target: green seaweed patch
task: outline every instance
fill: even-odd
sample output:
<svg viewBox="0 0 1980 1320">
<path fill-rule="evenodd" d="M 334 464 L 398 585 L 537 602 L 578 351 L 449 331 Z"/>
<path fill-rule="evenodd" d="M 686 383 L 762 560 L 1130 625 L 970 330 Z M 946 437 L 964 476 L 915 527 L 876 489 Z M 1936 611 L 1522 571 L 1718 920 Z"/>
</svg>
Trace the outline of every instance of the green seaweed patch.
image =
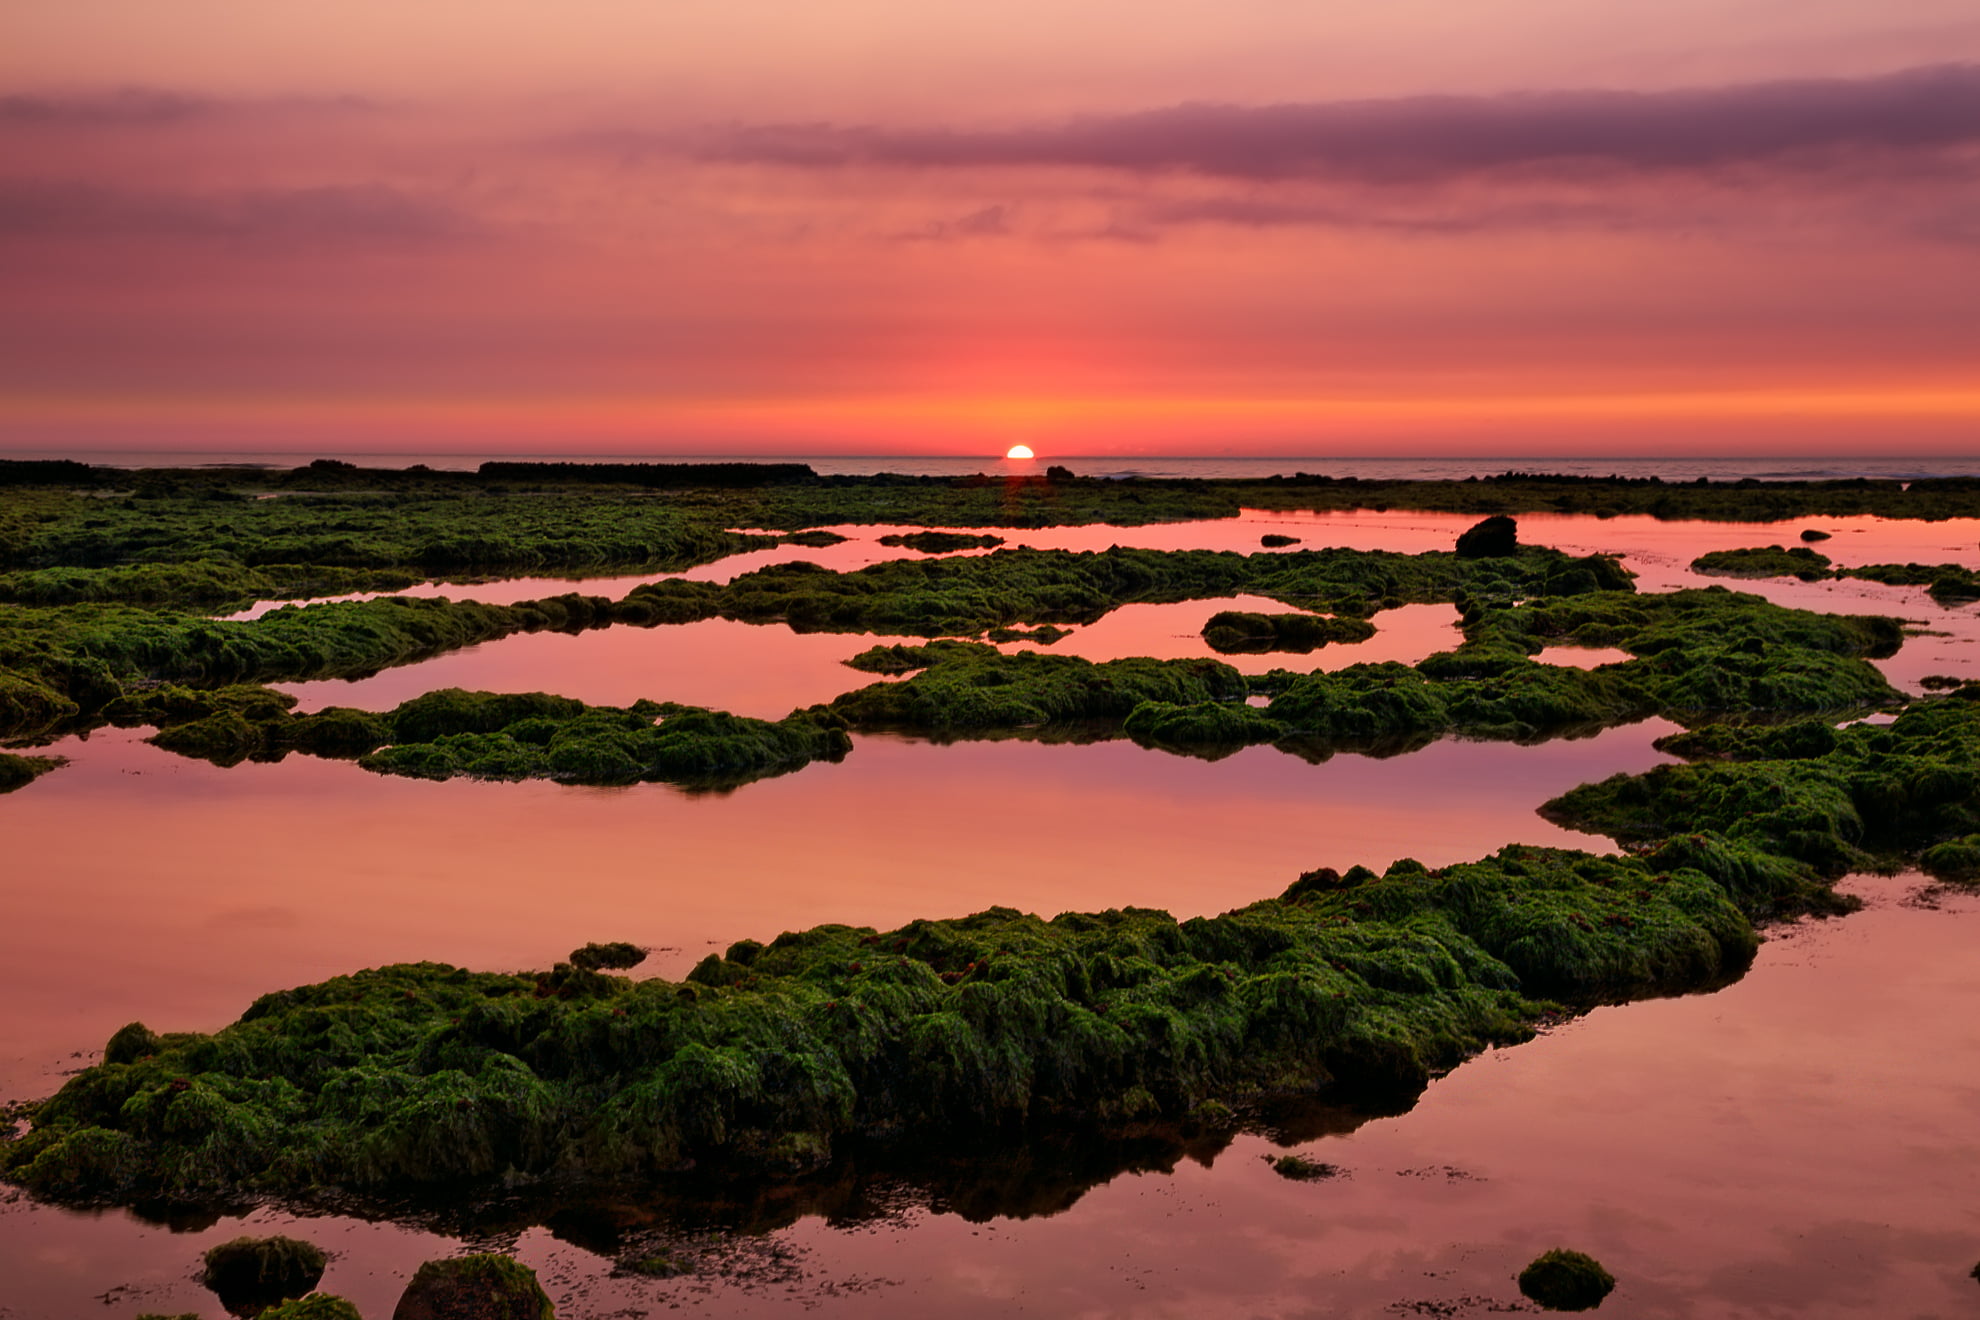
<svg viewBox="0 0 1980 1320">
<path fill-rule="evenodd" d="M 1925 586 L 1930 597 L 1941 606 L 1954 607 L 1980 600 L 1980 573 L 1956 564 L 1939 565 L 1897 564 L 1869 565 L 1839 570 L 1839 575 L 1863 579 L 1890 585 Z"/>
<path fill-rule="evenodd" d="M 352 1302 L 334 1295 L 313 1292 L 305 1296 L 289 1300 L 261 1312 L 260 1320 L 362 1320 L 361 1314 Z"/>
<path fill-rule="evenodd" d="M 66 758 L 23 755 L 0 751 L 0 793 L 15 791 L 26 786 L 41 776 L 66 764 Z"/>
<path fill-rule="evenodd" d="M 1275 1173 L 1283 1178 L 1294 1181 L 1316 1181 L 1334 1179 L 1344 1172 L 1339 1166 L 1321 1161 L 1317 1161 L 1295 1153 L 1263 1157 Z"/>
<path fill-rule="evenodd" d="M 707 787 L 731 786 L 822 760 L 840 760 L 852 745 L 843 723 L 825 711 L 801 712 L 775 722 L 671 703 L 640 702 L 629 708 L 593 706 L 543 694 L 489 694 L 447 690 L 408 702 L 389 717 L 395 741 L 360 758 L 359 765 L 375 772 L 419 778 L 546 779 L 572 783 L 606 784 L 657 781 Z"/>
<path fill-rule="evenodd" d="M 1980 702 L 1964 687 L 1948 697 L 1916 701 L 1888 725 L 1855 724 L 1831 729 L 1804 722 L 1771 728 L 1706 728 L 1664 742 L 1667 749 L 1703 759 L 1581 786 L 1544 805 L 1542 815 L 1573 828 L 1591 830 L 1639 847 L 1658 842 L 1667 850 L 1710 834 L 1798 865 L 1804 873 L 1828 878 L 1859 869 L 1891 870 L 1934 856 L 1933 867 L 1957 868 L 1967 837 L 1980 832 Z"/>
<path fill-rule="evenodd" d="M 1285 651 L 1303 654 L 1330 644 L 1359 642 L 1375 636 L 1376 628 L 1368 619 L 1353 616 L 1333 617 L 1303 613 L 1264 613 L 1244 611 L 1221 611 L 1206 621 L 1201 634 L 1212 649 L 1225 654 Z"/>
<path fill-rule="evenodd" d="M 1806 547 L 1787 548 L 1775 546 L 1709 551 L 1693 560 L 1690 566 L 1693 571 L 1710 575 L 1763 578 L 1792 577 L 1811 582 L 1833 577 L 1832 562 L 1828 557 Z"/>
<path fill-rule="evenodd" d="M 943 554 L 972 549 L 991 549 L 1005 544 L 1005 538 L 992 534 L 976 534 L 934 530 L 889 534 L 878 538 L 878 543 L 885 546 L 911 549 L 928 554 Z"/>
<path fill-rule="evenodd" d="M 587 944 L 572 952 L 569 958 L 571 965 L 586 970 L 626 970 L 641 964 L 648 955 L 644 948 L 628 942 L 594 943 Z"/>
<path fill-rule="evenodd" d="M 1137 658 L 1095 663 L 1082 658 L 1027 651 L 1006 654 L 987 644 L 937 641 L 919 649 L 915 659 L 931 662 L 911 679 L 859 688 L 822 708 L 856 728 L 894 728 L 936 732 L 1016 728 L 1079 720 L 1122 720 L 1144 702 L 1183 704 L 1241 699 L 1247 691 L 1243 676 L 1226 664 L 1206 659 L 1165 661 Z"/>
<path fill-rule="evenodd" d="M 1616 1286 L 1615 1278 L 1592 1257 L 1578 1251 L 1553 1249 L 1536 1258 L 1518 1275 L 1518 1286 L 1524 1295 L 1549 1310 L 1580 1311 L 1597 1308 Z"/>
<path fill-rule="evenodd" d="M 429 963 L 386 967 L 262 997 L 237 1023 L 213 1035 L 164 1035 L 156 1052 L 84 1070 L 35 1111 L 30 1132 L 0 1150 L 0 1173 L 40 1197 L 69 1201 L 278 1197 L 307 1201 L 341 1191 L 379 1198 L 471 1180 L 607 1184 L 693 1169 L 791 1176 L 818 1168 L 850 1143 L 939 1146 L 974 1134 L 1114 1129 L 1217 1112 L 1245 1115 L 1260 1097 L 1313 1093 L 1392 1106 L 1486 1045 L 1524 1040 L 1554 1004 L 1703 989 L 1746 967 L 1758 940 L 1723 888 L 1695 869 L 1664 870 L 1644 859 L 1514 847 L 1479 861 L 1435 870 L 1407 862 L 1342 889 L 1302 888 L 1218 917 L 1185 920 L 1142 908 L 1041 918 L 1003 909 L 884 931 L 829 925 L 735 946 L 679 983 L 606 976 L 564 964 L 541 976 L 474 973 Z"/>
<path fill-rule="evenodd" d="M 288 1299 L 301 1297 L 314 1289 L 324 1273 L 329 1258 L 312 1243 L 280 1235 L 262 1238 L 244 1236 L 209 1248 L 204 1254 L 201 1281 L 231 1312 L 253 1314 Z"/>
</svg>

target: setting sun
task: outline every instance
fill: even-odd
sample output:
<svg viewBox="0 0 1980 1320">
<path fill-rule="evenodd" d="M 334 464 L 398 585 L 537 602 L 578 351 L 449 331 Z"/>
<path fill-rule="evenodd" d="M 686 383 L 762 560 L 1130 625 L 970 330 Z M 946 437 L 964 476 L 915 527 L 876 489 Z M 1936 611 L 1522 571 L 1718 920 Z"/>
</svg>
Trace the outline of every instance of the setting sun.
<svg viewBox="0 0 1980 1320">
<path fill-rule="evenodd" d="M 1031 448 L 1027 445 L 1019 444 L 1012 446 L 1007 452 L 1004 458 L 1012 460 L 1025 460 L 1034 458 L 1035 456 Z"/>
</svg>

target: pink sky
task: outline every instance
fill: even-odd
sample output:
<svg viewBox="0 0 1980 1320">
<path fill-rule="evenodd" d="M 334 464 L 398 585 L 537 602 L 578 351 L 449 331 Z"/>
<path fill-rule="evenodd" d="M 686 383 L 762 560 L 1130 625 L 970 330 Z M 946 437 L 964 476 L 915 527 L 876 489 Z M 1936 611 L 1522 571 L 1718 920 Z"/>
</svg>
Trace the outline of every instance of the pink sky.
<svg viewBox="0 0 1980 1320">
<path fill-rule="evenodd" d="M 1022 441 L 1051 453 L 1971 453 L 1980 429 L 1980 19 L 1968 0 L 1804 0 L 1677 0 L 1658 6 L 1594 6 L 1579 0 L 1093 3 L 655 3 L 639 0 L 244 7 L 215 0 L 81 0 L 10 14 L 0 56 L 0 447 L 979 453 Z"/>
</svg>

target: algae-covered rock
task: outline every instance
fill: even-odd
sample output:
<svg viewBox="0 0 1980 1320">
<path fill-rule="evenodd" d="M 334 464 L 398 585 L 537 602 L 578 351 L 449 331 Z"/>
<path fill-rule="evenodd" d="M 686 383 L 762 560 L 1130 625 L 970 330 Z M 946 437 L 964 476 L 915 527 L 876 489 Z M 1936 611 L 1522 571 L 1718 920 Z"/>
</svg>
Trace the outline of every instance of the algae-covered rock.
<svg viewBox="0 0 1980 1320">
<path fill-rule="evenodd" d="M 882 535 L 877 542 L 881 545 L 906 548 L 929 554 L 944 554 L 967 549 L 989 549 L 1006 544 L 1003 537 L 991 534 L 973 534 L 931 530 L 911 533 Z"/>
<path fill-rule="evenodd" d="M 360 1313 L 352 1303 L 338 1296 L 320 1293 L 311 1293 L 306 1296 L 283 1302 L 261 1313 L 258 1320 L 362 1320 Z"/>
<path fill-rule="evenodd" d="M 1272 651 L 1308 652 L 1333 643 L 1358 642 L 1374 636 L 1377 628 L 1366 619 L 1351 616 L 1338 618 L 1302 613 L 1264 613 L 1244 611 L 1222 611 L 1212 616 L 1203 626 L 1202 635 L 1211 648 L 1222 653 L 1254 653 Z"/>
<path fill-rule="evenodd" d="M 628 942 L 589 943 L 571 953 L 569 960 L 573 966 L 588 970 L 624 970 L 639 965 L 647 956 L 647 951 L 639 946 Z"/>
<path fill-rule="evenodd" d="M 163 1047 L 163 1040 L 143 1024 L 134 1021 L 121 1028 L 111 1036 L 104 1049 L 104 1063 L 126 1064 L 156 1053 Z"/>
<path fill-rule="evenodd" d="M 427 1262 L 418 1269 L 394 1310 L 392 1320 L 554 1320 L 554 1309 L 532 1269 L 501 1254 L 480 1254 Z"/>
<path fill-rule="evenodd" d="M 55 769 L 66 763 L 65 758 L 34 757 L 0 752 L 0 793 L 10 792 L 26 786 L 42 775 Z"/>
<path fill-rule="evenodd" d="M 1597 1308 L 1617 1284 L 1613 1276 L 1589 1255 L 1576 1251 L 1557 1249 L 1542 1253 L 1517 1276 L 1523 1294 L 1548 1310 L 1579 1311 Z"/>
<path fill-rule="evenodd" d="M 204 1252 L 202 1282 L 219 1297 L 224 1307 L 238 1314 L 254 1314 L 287 1299 L 298 1298 L 312 1291 L 327 1267 L 327 1256 L 313 1244 L 280 1235 L 264 1238 L 242 1237 L 215 1246 Z"/>
<path fill-rule="evenodd" d="M 1702 574 L 1745 577 L 1794 577 L 1804 581 L 1816 581 L 1831 577 L 1832 561 L 1826 556 L 1805 547 L 1786 548 L 1774 546 L 1712 551 L 1697 557 L 1690 565 L 1693 570 Z"/>
<path fill-rule="evenodd" d="M 1261 546 L 1267 548 L 1283 548 L 1301 543 L 1301 538 L 1277 533 L 1268 533 L 1261 536 L 1260 541 Z"/>
<path fill-rule="evenodd" d="M 1460 535 L 1456 543 L 1455 552 L 1458 557 L 1468 559 L 1510 557 L 1518 552 L 1517 525 L 1513 518 L 1503 515 L 1494 515 L 1484 519 Z"/>
<path fill-rule="evenodd" d="M 1930 847 L 1920 857 L 1920 868 L 1937 879 L 1966 883 L 1980 882 L 1980 832 Z"/>
</svg>

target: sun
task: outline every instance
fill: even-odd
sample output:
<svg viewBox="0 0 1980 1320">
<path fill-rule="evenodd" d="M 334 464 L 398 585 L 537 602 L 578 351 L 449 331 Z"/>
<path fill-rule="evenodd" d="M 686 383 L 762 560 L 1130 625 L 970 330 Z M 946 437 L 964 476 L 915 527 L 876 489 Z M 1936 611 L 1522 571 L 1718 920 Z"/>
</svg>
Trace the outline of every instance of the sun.
<svg viewBox="0 0 1980 1320">
<path fill-rule="evenodd" d="M 1004 457 L 1008 460 L 1027 460 L 1035 457 L 1033 450 L 1029 446 L 1022 444 L 1011 446 Z"/>
</svg>

